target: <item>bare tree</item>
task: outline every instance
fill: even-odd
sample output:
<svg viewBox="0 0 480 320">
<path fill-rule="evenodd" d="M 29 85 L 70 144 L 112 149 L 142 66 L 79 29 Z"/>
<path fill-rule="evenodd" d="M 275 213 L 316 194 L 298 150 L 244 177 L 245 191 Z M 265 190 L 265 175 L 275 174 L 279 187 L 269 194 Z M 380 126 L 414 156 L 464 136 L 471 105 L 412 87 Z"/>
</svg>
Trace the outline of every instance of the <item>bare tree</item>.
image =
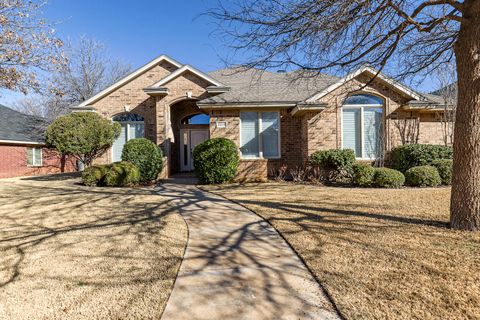
<svg viewBox="0 0 480 320">
<path fill-rule="evenodd" d="M 79 42 L 75 44 L 69 42 L 65 47 L 65 52 L 68 62 L 57 68 L 56 72 L 52 73 L 41 95 L 28 96 L 16 103 L 15 107 L 20 110 L 27 113 L 46 117 L 51 120 L 69 111 L 69 107 L 84 101 L 111 84 L 123 77 L 131 71 L 131 67 L 109 56 L 102 44 L 94 40 L 83 37 L 81 37 Z"/>
<path fill-rule="evenodd" d="M 131 66 L 124 64 L 108 55 L 103 44 L 97 41 L 85 37 L 81 37 L 78 43 L 74 44 L 70 42 L 66 45 L 65 52 L 68 59 L 68 63 L 63 65 L 52 77 L 50 85 L 50 91 L 53 96 L 60 97 L 64 104 L 65 108 L 78 103 L 83 102 L 109 85 L 123 77 L 131 71 Z"/>
<path fill-rule="evenodd" d="M 441 115 L 442 117 L 442 129 L 444 144 L 447 145 L 453 145 L 454 137 L 454 128 L 457 100 L 457 88 L 455 66 L 452 64 L 447 63 L 438 69 L 435 75 L 440 89 L 434 92 L 436 94 L 442 97 L 444 105 L 444 109 Z"/>
<path fill-rule="evenodd" d="M 418 117 L 412 117 L 405 115 L 403 115 L 394 120 L 394 125 L 398 132 L 402 145 L 409 144 L 413 144 L 418 143 L 419 135 L 419 128 L 420 122 Z"/>
<path fill-rule="evenodd" d="M 221 3 L 207 14 L 218 20 L 220 32 L 233 48 L 237 50 L 230 61 L 248 67 L 285 69 L 294 68 L 318 72 L 328 69 L 335 71 L 349 70 L 368 63 L 380 70 L 386 70 L 399 78 L 419 74 L 430 73 L 446 62 L 451 63 L 455 61 L 458 78 L 458 102 L 457 106 L 454 147 L 454 172 L 451 202 L 451 227 L 468 230 L 480 230 L 480 150 L 480 85 L 478 85 L 480 36 L 480 0 L 382 0 L 374 1 L 340 0 L 235 0 Z"/>
<path fill-rule="evenodd" d="M 41 1 L 21 0 L 0 0 L 0 88 L 18 91 L 25 93 L 32 91 L 38 91 L 40 87 L 39 75 L 45 71 L 51 71 L 57 66 L 61 65 L 64 61 L 63 57 L 61 53 L 62 41 L 55 37 L 53 25 L 42 19 L 40 9 L 44 6 L 45 2 Z"/>
</svg>

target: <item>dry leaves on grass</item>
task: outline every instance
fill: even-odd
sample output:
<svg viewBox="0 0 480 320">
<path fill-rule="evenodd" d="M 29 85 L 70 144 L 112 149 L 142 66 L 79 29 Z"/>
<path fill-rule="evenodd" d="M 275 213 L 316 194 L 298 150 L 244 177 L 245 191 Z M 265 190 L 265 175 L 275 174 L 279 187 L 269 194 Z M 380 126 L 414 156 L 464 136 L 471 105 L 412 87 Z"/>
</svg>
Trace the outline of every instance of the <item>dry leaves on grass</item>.
<svg viewBox="0 0 480 320">
<path fill-rule="evenodd" d="M 228 198 L 240 202 L 266 219 L 281 232 L 303 259 L 332 296 L 335 303 L 347 319 L 480 319 L 480 234 L 448 230 L 450 188 L 389 190 L 383 189 L 359 189 L 324 187 L 283 183 L 231 185 L 214 186 L 207 188 Z"/>
<path fill-rule="evenodd" d="M 172 288 L 183 254 L 187 238 L 186 225 L 177 212 L 169 206 L 168 202 L 151 188 L 89 188 L 78 184 L 76 179 L 55 180 L 38 178 L 0 180 L 0 256 L 0 319 L 126 319 L 148 319 L 159 318 Z"/>
</svg>

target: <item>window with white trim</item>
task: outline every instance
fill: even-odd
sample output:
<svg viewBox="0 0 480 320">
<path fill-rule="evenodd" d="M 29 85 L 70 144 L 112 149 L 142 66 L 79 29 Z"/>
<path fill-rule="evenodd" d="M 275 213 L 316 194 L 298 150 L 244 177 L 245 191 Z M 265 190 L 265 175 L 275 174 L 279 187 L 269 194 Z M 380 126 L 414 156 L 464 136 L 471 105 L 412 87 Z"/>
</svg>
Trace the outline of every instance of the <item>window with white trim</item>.
<svg viewBox="0 0 480 320">
<path fill-rule="evenodd" d="M 119 123 L 121 127 L 121 131 L 119 137 L 117 137 L 113 144 L 112 149 L 112 157 L 114 162 L 121 161 L 121 157 L 124 145 L 129 140 L 137 138 L 144 138 L 144 117 L 140 115 L 132 113 L 122 113 L 124 114 L 117 115 L 112 118 L 112 120 Z"/>
<path fill-rule="evenodd" d="M 42 166 L 42 148 L 36 147 L 27 147 L 27 165 L 30 166 Z"/>
<path fill-rule="evenodd" d="M 240 112 L 240 149 L 242 158 L 246 159 L 265 158 L 280 158 L 280 121 L 279 112 L 262 112 L 250 111 L 248 112 Z"/>
<path fill-rule="evenodd" d="M 363 159 L 374 159 L 380 155 L 381 147 L 381 139 L 383 132 L 383 100 L 376 96 L 364 94 L 353 95 L 347 98 L 344 103 L 342 113 L 342 147 L 345 149 L 350 149 L 354 150 L 356 157 Z"/>
</svg>

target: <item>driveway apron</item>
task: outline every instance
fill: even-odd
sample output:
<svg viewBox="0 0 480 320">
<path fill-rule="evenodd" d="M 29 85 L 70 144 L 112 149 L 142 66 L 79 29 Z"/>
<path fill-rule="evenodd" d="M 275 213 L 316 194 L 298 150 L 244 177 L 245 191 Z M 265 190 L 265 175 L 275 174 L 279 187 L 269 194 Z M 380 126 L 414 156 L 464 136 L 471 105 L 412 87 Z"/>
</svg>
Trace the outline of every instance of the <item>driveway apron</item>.
<svg viewBox="0 0 480 320">
<path fill-rule="evenodd" d="M 169 198 L 173 206 L 178 209 L 186 221 L 189 229 L 189 238 L 185 254 L 172 292 L 162 316 L 162 320 L 182 319 L 338 319 L 321 288 L 298 257 L 279 234 L 265 221 L 247 209 L 223 198 L 200 190 L 193 186 L 169 183 L 158 186 L 158 192 Z"/>
</svg>

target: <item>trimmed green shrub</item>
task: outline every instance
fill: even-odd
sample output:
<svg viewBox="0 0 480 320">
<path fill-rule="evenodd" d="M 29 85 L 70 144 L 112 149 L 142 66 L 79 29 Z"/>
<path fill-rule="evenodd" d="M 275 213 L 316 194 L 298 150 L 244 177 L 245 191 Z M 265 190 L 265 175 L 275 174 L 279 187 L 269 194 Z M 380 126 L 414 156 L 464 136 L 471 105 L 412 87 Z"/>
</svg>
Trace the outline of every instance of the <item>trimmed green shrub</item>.
<svg viewBox="0 0 480 320">
<path fill-rule="evenodd" d="M 156 180 L 158 175 L 163 168 L 163 155 L 161 149 L 148 139 L 142 138 L 128 140 L 122 151 L 122 161 L 127 161 L 134 164 L 140 171 L 140 181 L 145 182 Z"/>
<path fill-rule="evenodd" d="M 352 171 L 352 167 L 356 160 L 354 151 L 350 149 L 329 149 L 327 150 L 320 150 L 313 153 L 310 157 L 310 162 L 313 166 L 317 166 L 329 172 L 329 177 L 328 175 L 327 180 L 335 180 L 346 177 L 350 177 Z"/>
<path fill-rule="evenodd" d="M 225 138 L 214 138 L 205 141 L 196 146 L 193 152 L 194 170 L 197 177 L 201 183 L 206 184 L 224 183 L 234 178 L 236 174 L 239 163 L 239 156 L 238 149 L 234 142 Z"/>
<path fill-rule="evenodd" d="M 375 172 L 375 168 L 368 164 L 358 162 L 353 165 L 352 169 L 353 173 L 353 183 L 358 186 L 363 187 L 370 186 L 373 182 L 373 180 Z"/>
<path fill-rule="evenodd" d="M 48 126 L 45 135 L 45 139 L 48 146 L 53 147 L 62 155 L 73 155 L 84 163 L 88 167 L 92 164 L 93 160 L 106 152 L 120 134 L 121 128 L 119 124 L 103 117 L 99 114 L 94 112 L 75 112 L 59 117 Z"/>
<path fill-rule="evenodd" d="M 436 168 L 435 167 L 426 165 L 427 166 L 419 166 L 408 169 L 405 174 L 406 184 L 410 186 L 423 187 L 433 187 L 437 186 L 441 184 L 441 178 Z"/>
<path fill-rule="evenodd" d="M 387 168 L 376 168 L 375 171 L 373 181 L 374 185 L 378 187 L 391 188 L 398 188 L 404 185 L 405 181 L 405 177 L 402 172 L 393 169 Z"/>
<path fill-rule="evenodd" d="M 405 172 L 409 169 L 416 166 L 430 165 L 433 161 L 443 159 L 453 159 L 453 149 L 450 147 L 439 145 L 415 144 L 408 144 L 395 148 L 392 152 L 392 158 L 394 166 L 398 171 Z"/>
<path fill-rule="evenodd" d="M 110 165 L 99 165 L 97 166 L 92 166 L 85 169 L 82 173 L 82 179 L 83 183 L 87 186 L 98 186 L 103 184 L 103 179 L 106 173 L 109 169 Z"/>
<path fill-rule="evenodd" d="M 139 182 L 141 177 L 139 169 L 133 164 L 129 162 L 124 161 L 120 162 L 116 162 L 111 165 L 107 171 L 104 177 L 104 182 L 106 186 L 114 187 L 118 187 L 129 186 L 134 185 Z"/>
<path fill-rule="evenodd" d="M 436 167 L 437 170 L 441 178 L 442 182 L 442 184 L 446 185 L 450 185 L 452 181 L 453 169 L 453 160 L 449 159 L 440 159 L 442 160 L 437 160 L 433 161 L 431 165 L 435 167 Z"/>
</svg>

